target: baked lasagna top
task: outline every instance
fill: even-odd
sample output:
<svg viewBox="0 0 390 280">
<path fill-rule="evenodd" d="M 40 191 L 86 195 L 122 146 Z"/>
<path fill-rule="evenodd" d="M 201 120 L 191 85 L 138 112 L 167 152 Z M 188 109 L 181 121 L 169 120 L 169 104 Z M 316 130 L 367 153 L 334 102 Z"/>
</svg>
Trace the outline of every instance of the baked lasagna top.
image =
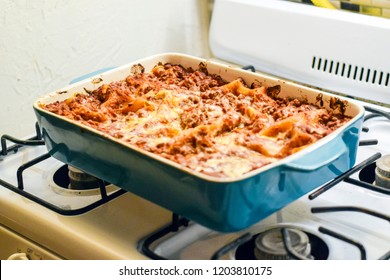
<svg viewBox="0 0 390 280">
<path fill-rule="evenodd" d="M 234 178 L 295 153 L 331 133 L 350 119 L 341 112 L 326 109 L 303 100 L 277 97 L 281 87 L 264 87 L 257 83 L 248 85 L 240 78 L 230 82 L 226 81 L 218 75 L 209 73 L 205 65 L 200 64 L 198 69 L 186 68 L 180 65 L 159 63 L 148 73 L 141 71 L 122 80 L 101 85 L 97 90 L 74 94 L 71 98 L 49 104 L 40 104 L 41 108 L 96 129 L 120 140 L 173 161 L 192 170 L 216 177 Z"/>
</svg>

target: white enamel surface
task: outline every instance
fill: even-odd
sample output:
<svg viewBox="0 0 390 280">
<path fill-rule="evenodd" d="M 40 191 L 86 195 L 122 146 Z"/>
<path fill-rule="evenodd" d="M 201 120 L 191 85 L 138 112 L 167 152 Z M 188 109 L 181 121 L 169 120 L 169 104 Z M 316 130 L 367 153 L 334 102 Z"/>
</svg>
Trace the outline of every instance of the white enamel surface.
<svg viewBox="0 0 390 280">
<path fill-rule="evenodd" d="M 326 9 L 279 0 L 216 0 L 210 31 L 210 44 L 213 56 L 242 65 L 253 65 L 259 70 L 290 79 L 349 95 L 390 104 L 390 81 L 386 84 L 386 76 L 389 72 L 390 66 L 387 56 L 390 45 L 390 20 L 384 18 L 369 16 L 343 11 Z M 313 56 L 323 61 L 328 60 L 327 69 L 312 69 Z M 348 75 L 346 68 L 344 75 L 340 75 L 343 62 L 347 68 L 350 64 L 352 72 Z M 330 61 L 334 61 L 333 73 L 329 73 Z M 340 62 L 340 70 L 335 74 L 336 62 Z M 359 72 L 353 80 L 355 66 L 359 68 Z M 379 84 L 380 72 L 384 73 L 384 77 Z M 370 76 L 366 82 L 366 72 L 370 69 Z M 365 71 L 360 81 L 360 73 L 362 67 Z M 376 69 L 376 77 L 373 83 L 373 74 Z M 235 24 L 230 24 L 233 17 Z"/>
</svg>

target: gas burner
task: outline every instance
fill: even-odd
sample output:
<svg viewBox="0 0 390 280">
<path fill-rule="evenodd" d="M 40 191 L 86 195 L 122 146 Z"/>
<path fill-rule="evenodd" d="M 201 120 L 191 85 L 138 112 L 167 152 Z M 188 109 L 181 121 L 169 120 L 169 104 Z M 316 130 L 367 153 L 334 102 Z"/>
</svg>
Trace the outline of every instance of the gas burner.
<svg viewBox="0 0 390 280">
<path fill-rule="evenodd" d="M 361 170 L 359 174 L 359 179 L 362 181 L 373 184 L 385 188 L 390 189 L 390 155 L 385 155 L 387 156 L 383 156 L 373 163 L 368 165 Z"/>
<path fill-rule="evenodd" d="M 63 165 L 59 168 L 55 168 L 49 176 L 50 178 L 50 185 L 54 191 L 58 194 L 65 195 L 74 195 L 83 196 L 96 195 L 100 194 L 99 179 L 83 172 L 71 166 Z M 107 193 L 110 193 L 118 188 L 113 185 L 103 182 L 105 186 Z"/>
<path fill-rule="evenodd" d="M 254 253 L 255 257 L 259 260 L 280 259 L 286 260 L 291 258 L 285 248 L 282 231 L 281 228 L 274 228 L 261 233 L 256 236 L 255 240 L 255 244 Z M 287 229 L 290 235 L 292 248 L 299 254 L 307 258 L 310 258 L 310 254 L 311 248 L 308 237 L 304 232 L 299 230 L 293 229 Z"/>
<path fill-rule="evenodd" d="M 70 181 L 69 185 L 69 189 L 81 190 L 88 189 L 98 188 L 99 186 L 99 180 L 95 177 L 88 174 L 72 166 L 68 165 L 68 169 L 69 181 Z"/>
<path fill-rule="evenodd" d="M 390 155 L 387 155 L 382 157 L 378 160 L 376 164 L 375 175 L 375 181 L 376 185 L 390 189 Z"/>
<path fill-rule="evenodd" d="M 327 259 L 329 255 L 329 251 L 328 247 L 324 241 L 315 235 L 297 228 L 279 226 L 274 228 L 265 230 L 255 235 L 248 241 L 237 247 L 234 255 L 236 260 L 255 260 L 259 259 L 264 260 L 284 260 L 293 259 L 285 248 L 285 242 L 283 238 L 282 230 L 285 229 L 288 233 L 291 245 L 293 250 L 300 255 L 305 258 L 319 260 L 323 260 Z"/>
</svg>

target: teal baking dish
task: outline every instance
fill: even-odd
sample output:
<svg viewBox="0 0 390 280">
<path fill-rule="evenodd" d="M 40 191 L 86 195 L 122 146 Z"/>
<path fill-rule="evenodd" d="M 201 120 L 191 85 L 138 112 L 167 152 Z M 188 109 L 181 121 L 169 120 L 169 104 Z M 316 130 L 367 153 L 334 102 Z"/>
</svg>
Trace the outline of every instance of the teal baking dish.
<svg viewBox="0 0 390 280">
<path fill-rule="evenodd" d="M 364 108 L 360 105 L 329 93 L 258 73 L 254 73 L 213 61 L 177 53 L 167 53 L 144 58 L 78 82 L 46 95 L 36 100 L 33 107 L 49 153 L 57 159 L 142 197 L 202 225 L 217 231 L 226 232 L 238 231 L 246 228 L 280 209 L 324 183 L 349 169 L 354 165 L 364 112 Z M 353 119 L 326 137 L 298 152 L 281 160 L 235 178 L 217 178 L 193 171 L 176 163 L 128 144 L 91 128 L 41 109 L 38 105 L 66 99 L 76 93 L 94 90 L 102 84 L 121 79 L 133 73 L 136 65 L 141 64 L 148 71 L 159 62 L 176 64 L 196 68 L 201 62 L 206 64 L 209 72 L 218 74 L 228 81 L 241 76 L 248 84 L 256 80 L 266 86 L 281 85 L 281 91 L 279 95 L 306 99 L 314 104 L 321 95 L 324 107 L 329 108 L 331 98 L 338 98 L 347 104 L 345 113 Z"/>
</svg>

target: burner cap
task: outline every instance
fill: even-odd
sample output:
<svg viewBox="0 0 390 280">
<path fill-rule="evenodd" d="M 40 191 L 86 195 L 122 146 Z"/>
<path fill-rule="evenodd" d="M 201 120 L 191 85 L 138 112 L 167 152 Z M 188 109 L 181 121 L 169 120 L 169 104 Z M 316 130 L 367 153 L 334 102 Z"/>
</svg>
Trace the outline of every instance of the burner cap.
<svg viewBox="0 0 390 280">
<path fill-rule="evenodd" d="M 254 253 L 257 259 L 267 260 L 284 259 L 291 259 L 291 258 L 285 248 L 282 233 L 281 228 L 273 228 L 275 229 L 268 230 L 259 234 L 255 241 L 255 246 Z M 308 236 L 302 231 L 294 229 L 289 228 L 288 231 L 290 235 L 291 243 L 294 250 L 298 253 L 308 258 L 310 255 L 311 248 Z"/>
<path fill-rule="evenodd" d="M 68 173 L 70 182 L 69 187 L 69 189 L 75 189 L 77 190 L 82 189 L 80 190 L 85 189 L 98 188 L 99 184 L 97 178 L 90 175 L 74 167 L 69 165 L 68 168 L 69 172 Z"/>
<path fill-rule="evenodd" d="M 390 188 L 390 155 L 386 155 L 377 160 L 376 164 L 375 175 L 375 184 L 382 187 L 389 188 Z"/>
<path fill-rule="evenodd" d="M 83 187 L 77 189 L 70 186 L 69 169 L 68 165 L 64 164 L 60 168 L 59 165 L 54 166 L 48 178 L 49 182 L 49 186 L 52 188 L 55 193 L 66 196 L 90 196 L 101 195 L 100 187 L 97 181 L 95 182 L 94 187 L 87 188 Z M 106 182 L 103 182 L 105 186 L 107 194 L 111 193 L 118 190 L 118 187 L 115 186 Z M 76 175 L 72 173 L 72 175 L 78 176 L 79 174 Z"/>
</svg>

